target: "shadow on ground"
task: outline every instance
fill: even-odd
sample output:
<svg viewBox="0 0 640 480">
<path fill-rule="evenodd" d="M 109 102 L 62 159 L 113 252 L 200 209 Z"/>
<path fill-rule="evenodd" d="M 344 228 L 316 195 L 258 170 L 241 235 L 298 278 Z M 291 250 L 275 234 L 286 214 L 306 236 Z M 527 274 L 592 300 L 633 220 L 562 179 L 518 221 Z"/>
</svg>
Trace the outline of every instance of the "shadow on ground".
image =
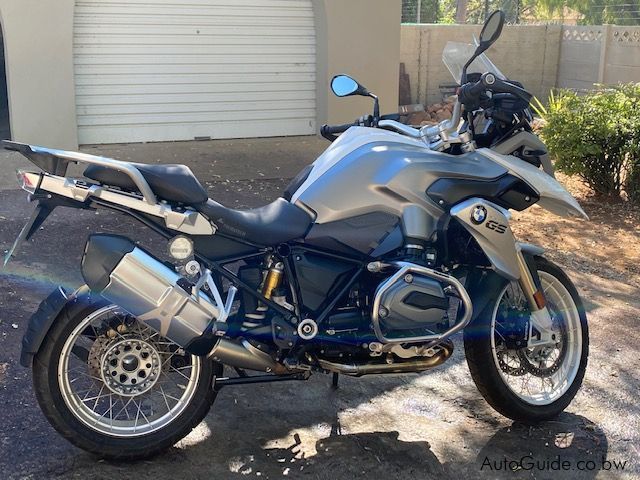
<svg viewBox="0 0 640 480">
<path fill-rule="evenodd" d="M 184 478 L 299 478 L 330 479 L 379 477 L 392 479 L 493 478 L 550 478 L 560 473 L 563 478 L 593 479 L 602 469 L 603 459 L 607 459 L 608 441 L 602 430 L 582 416 L 564 414 L 558 420 L 533 427 L 515 424 L 482 434 L 465 432 L 470 450 L 480 452 L 463 457 L 458 454 L 435 455 L 431 444 L 447 442 L 438 436 L 428 440 L 403 440 L 399 431 L 379 431 L 356 433 L 343 432 L 338 419 L 331 423 L 329 434 L 316 441 L 311 449 L 297 432 L 280 446 L 265 448 L 265 439 L 258 436 L 247 438 L 246 432 L 231 431 L 212 423 L 209 428 L 217 434 L 198 443 L 182 448 L 175 448 L 154 461 L 125 464 L 96 463 L 92 457 L 81 453 L 61 464 L 46 467 L 35 475 L 92 478 L 163 478 L 180 471 L 185 473 Z M 283 422 L 281 434 L 301 426 Z M 321 418 L 309 419 L 322 423 Z"/>
</svg>

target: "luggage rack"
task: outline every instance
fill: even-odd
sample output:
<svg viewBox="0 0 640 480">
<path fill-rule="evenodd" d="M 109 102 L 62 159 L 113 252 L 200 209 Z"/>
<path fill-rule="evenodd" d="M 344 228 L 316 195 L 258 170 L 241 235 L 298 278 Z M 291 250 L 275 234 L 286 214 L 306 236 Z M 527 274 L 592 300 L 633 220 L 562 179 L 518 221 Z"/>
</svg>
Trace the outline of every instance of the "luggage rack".
<svg viewBox="0 0 640 480">
<path fill-rule="evenodd" d="M 187 234 L 200 235 L 214 235 L 218 228 L 202 214 L 190 208 L 176 209 L 166 202 L 160 202 L 141 172 L 132 163 L 82 153 L 53 149 L 5 140 L 1 142 L 5 149 L 19 152 L 46 173 L 31 174 L 33 184 L 37 183 L 42 190 L 84 203 L 90 196 L 115 205 L 162 218 L 167 228 Z M 88 184 L 65 176 L 69 163 L 80 163 L 97 165 L 115 170 L 128 175 L 143 197 L 136 196 L 104 186 Z"/>
<path fill-rule="evenodd" d="M 158 202 L 156 197 L 151 188 L 140 171 L 130 163 L 109 158 L 76 152 L 46 148 L 13 141 L 3 140 L 2 142 L 5 149 L 19 152 L 37 166 L 46 172 L 58 176 L 65 176 L 69 162 L 80 163 L 97 165 L 119 171 L 129 176 L 139 190 L 145 202 L 151 205 L 156 205 Z"/>
</svg>

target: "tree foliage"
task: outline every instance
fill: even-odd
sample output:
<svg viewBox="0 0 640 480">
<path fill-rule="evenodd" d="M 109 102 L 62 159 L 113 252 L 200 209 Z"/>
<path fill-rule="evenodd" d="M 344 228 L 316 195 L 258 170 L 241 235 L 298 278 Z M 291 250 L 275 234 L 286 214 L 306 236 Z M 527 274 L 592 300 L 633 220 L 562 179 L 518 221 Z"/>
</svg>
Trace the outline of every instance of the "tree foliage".
<svg viewBox="0 0 640 480">
<path fill-rule="evenodd" d="M 538 112 L 545 120 L 542 132 L 543 139 L 556 161 L 556 168 L 564 173 L 580 176 L 598 195 L 618 197 L 624 190 L 630 199 L 640 202 L 640 117 L 637 113 L 640 108 L 640 84 L 627 84 L 586 94 L 580 94 L 565 90 L 551 96 L 548 108 L 539 107 Z"/>
<path fill-rule="evenodd" d="M 586 25 L 590 24 L 597 25 L 606 24 L 629 25 L 640 25 L 640 0 L 572 0 L 568 2 L 571 7 L 584 16 L 579 22 Z"/>
<path fill-rule="evenodd" d="M 504 11 L 508 21 L 513 23 L 524 22 L 554 22 L 561 23 L 568 13 L 581 24 L 590 24 L 599 25 L 607 23 L 621 25 L 640 25 L 640 0 L 495 0 L 403 0 L 403 22 L 413 23 L 417 21 L 417 9 L 420 4 L 420 23 L 482 23 L 487 13 L 500 9 Z"/>
</svg>

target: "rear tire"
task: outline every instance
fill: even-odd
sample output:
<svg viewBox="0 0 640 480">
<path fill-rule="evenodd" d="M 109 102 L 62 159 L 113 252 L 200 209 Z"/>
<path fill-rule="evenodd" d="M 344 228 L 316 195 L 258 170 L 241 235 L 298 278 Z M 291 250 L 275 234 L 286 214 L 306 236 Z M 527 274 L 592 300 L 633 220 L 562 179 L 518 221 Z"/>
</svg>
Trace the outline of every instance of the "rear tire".
<svg viewBox="0 0 640 480">
<path fill-rule="evenodd" d="M 571 330 L 565 330 L 567 349 L 561 358 L 558 352 L 560 366 L 553 374 L 560 373 L 567 367 L 566 385 L 557 391 L 556 398 L 551 393 L 548 399 L 539 399 L 534 395 L 517 392 L 515 387 L 508 381 L 511 373 L 515 377 L 529 375 L 529 371 L 535 371 L 532 382 L 540 380 L 544 389 L 544 370 L 539 369 L 534 365 L 529 365 L 523 353 L 527 349 L 509 350 L 516 362 L 515 366 L 509 366 L 504 361 L 502 367 L 497 360 L 496 347 L 500 335 L 495 332 L 496 319 L 501 302 L 511 284 L 507 284 L 498 294 L 495 300 L 489 302 L 483 310 L 464 331 L 464 342 L 467 361 L 471 375 L 478 389 L 487 402 L 497 411 L 510 419 L 527 423 L 534 423 L 554 418 L 568 406 L 575 396 L 583 381 L 587 364 L 589 345 L 588 325 L 583 305 L 578 293 L 571 281 L 560 267 L 541 257 L 536 257 L 536 265 L 545 289 L 545 284 L 552 286 L 553 291 L 563 295 L 565 304 L 573 306 L 562 314 L 562 318 L 572 320 L 574 325 Z M 555 383 L 552 376 L 553 369 L 549 369 L 550 374 L 548 380 L 551 386 Z M 563 365 L 572 360 L 568 367 Z M 552 299 L 548 299 L 550 309 Z"/>
<path fill-rule="evenodd" d="M 123 430 L 112 435 L 100 430 L 99 426 L 106 422 L 106 415 L 92 427 L 86 413 L 80 415 L 82 408 L 72 409 L 69 404 L 84 405 L 91 402 L 78 398 L 68 400 L 74 395 L 65 389 L 60 368 L 64 360 L 63 350 L 76 330 L 90 317 L 115 306 L 108 306 L 105 302 L 80 298 L 66 305 L 54 322 L 33 362 L 33 379 L 36 396 L 43 413 L 54 428 L 65 438 L 78 447 L 101 457 L 113 460 L 137 460 L 155 455 L 170 447 L 190 433 L 206 416 L 216 396 L 213 385 L 216 375 L 221 375 L 221 366 L 205 359 L 192 359 L 188 368 L 199 369 L 192 379 L 197 377 L 187 405 L 181 408 L 175 418 L 167 413 L 168 421 L 159 428 L 149 429 L 149 433 L 135 433 L 140 409 L 133 430 Z M 84 365 L 92 378 L 86 382 L 100 386 L 95 371 L 90 369 L 89 362 L 73 357 L 80 367 L 69 368 L 69 374 Z M 158 381 L 146 393 L 121 397 L 123 406 L 131 398 L 143 405 L 145 395 L 152 395 L 154 387 L 167 383 Z M 164 352 L 165 357 L 158 357 L 161 361 L 157 377 L 163 374 L 163 366 L 168 361 L 171 369 L 173 359 L 163 360 L 168 354 Z M 102 376 L 102 388 L 99 397 L 107 386 Z M 117 408 L 111 405 L 111 417 Z M 86 337 L 85 329 L 79 335 Z M 115 420 L 111 419 L 112 427 Z"/>
</svg>

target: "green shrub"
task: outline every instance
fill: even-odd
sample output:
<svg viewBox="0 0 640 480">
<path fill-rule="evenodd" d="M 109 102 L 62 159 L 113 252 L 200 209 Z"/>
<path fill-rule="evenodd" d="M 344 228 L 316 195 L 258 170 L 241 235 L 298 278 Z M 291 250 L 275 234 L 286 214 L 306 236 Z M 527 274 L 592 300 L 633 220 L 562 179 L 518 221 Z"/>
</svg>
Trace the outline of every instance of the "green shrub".
<svg viewBox="0 0 640 480">
<path fill-rule="evenodd" d="M 640 201 L 640 158 L 640 84 L 612 87 L 586 94 L 578 94 L 571 91 L 563 90 L 550 97 L 548 108 L 537 108 L 545 121 L 542 130 L 542 136 L 547 145 L 559 171 L 573 175 L 579 175 L 593 190 L 596 194 L 610 196 L 619 196 L 623 190 L 627 192 L 629 198 Z"/>
</svg>

